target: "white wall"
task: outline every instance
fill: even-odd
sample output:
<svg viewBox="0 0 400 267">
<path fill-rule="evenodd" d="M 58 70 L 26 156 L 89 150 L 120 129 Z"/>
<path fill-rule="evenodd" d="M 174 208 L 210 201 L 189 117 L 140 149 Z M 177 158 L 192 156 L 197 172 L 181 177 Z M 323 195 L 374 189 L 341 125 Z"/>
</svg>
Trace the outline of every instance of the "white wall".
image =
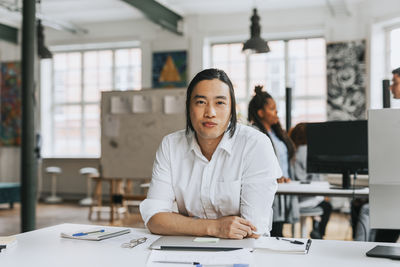
<svg viewBox="0 0 400 267">
<path fill-rule="evenodd" d="M 189 80 L 199 71 L 207 66 L 207 50 L 204 46 L 210 42 L 227 40 L 234 41 L 245 41 L 249 36 L 251 10 L 244 10 L 244 12 L 233 14 L 197 16 L 193 15 L 185 17 L 184 36 L 179 36 L 167 31 L 145 19 L 94 24 L 79 25 L 89 30 L 89 35 L 75 35 L 65 32 L 46 29 L 46 43 L 51 46 L 74 44 L 96 43 L 130 41 L 139 41 L 142 49 L 142 74 L 143 88 L 151 88 L 152 51 L 180 50 L 184 49 L 188 51 Z M 363 39 L 367 39 L 367 60 L 371 67 L 366 71 L 371 74 L 367 84 L 367 107 L 375 106 L 382 101 L 378 99 L 381 93 L 380 80 L 387 77 L 385 72 L 381 70 L 382 62 L 373 66 L 372 62 L 382 61 L 382 47 L 375 41 L 375 37 L 380 35 L 372 29 L 379 23 L 400 17 L 400 0 L 371 0 L 365 2 L 349 6 L 350 16 L 342 15 L 332 16 L 328 8 L 307 8 L 292 10 L 258 11 L 261 18 L 262 36 L 266 39 L 274 39 L 322 36 L 329 42 L 347 41 Z M 18 177 L 19 167 L 18 149 L 10 149 L 0 148 L 0 182 L 7 176 Z M 78 182 L 76 176 L 77 171 L 81 165 L 76 162 L 67 165 L 63 175 L 65 180 L 72 184 L 62 186 L 60 190 L 69 193 L 78 188 L 74 184 Z M 19 49 L 0 43 L 0 59 L 14 56 L 19 57 Z M 63 159 L 52 163 L 63 164 Z M 46 180 L 43 188 L 47 188 Z M 370 47 L 376 49 L 371 52 Z M 79 181 L 80 187 L 84 185 Z"/>
</svg>

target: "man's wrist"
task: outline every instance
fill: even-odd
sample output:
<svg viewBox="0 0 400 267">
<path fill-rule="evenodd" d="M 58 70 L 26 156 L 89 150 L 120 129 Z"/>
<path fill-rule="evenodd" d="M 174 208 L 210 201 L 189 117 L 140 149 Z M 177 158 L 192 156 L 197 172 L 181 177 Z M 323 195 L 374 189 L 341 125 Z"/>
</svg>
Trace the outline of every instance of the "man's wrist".
<svg viewBox="0 0 400 267">
<path fill-rule="evenodd" d="M 204 221 L 205 225 L 205 231 L 207 236 L 216 236 L 216 226 L 217 220 L 206 220 Z"/>
</svg>

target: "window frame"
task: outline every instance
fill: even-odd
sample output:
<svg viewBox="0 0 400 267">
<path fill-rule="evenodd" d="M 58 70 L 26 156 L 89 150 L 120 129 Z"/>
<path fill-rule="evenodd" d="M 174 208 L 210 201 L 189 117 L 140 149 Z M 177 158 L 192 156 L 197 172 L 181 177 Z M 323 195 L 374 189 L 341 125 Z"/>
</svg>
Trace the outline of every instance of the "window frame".
<svg viewBox="0 0 400 267">
<path fill-rule="evenodd" d="M 49 115 L 45 112 L 41 114 L 41 120 L 48 119 L 50 118 L 50 129 L 45 129 L 48 131 L 50 142 L 46 142 L 49 147 L 48 147 L 43 150 L 45 158 L 99 158 L 101 155 L 100 139 L 98 140 L 99 146 L 99 154 L 88 154 L 85 150 L 88 137 L 85 136 L 85 116 L 87 107 L 94 105 L 101 106 L 101 99 L 98 101 L 89 101 L 85 100 L 85 82 L 84 78 L 85 72 L 84 64 L 85 60 L 84 58 L 85 52 L 94 51 L 92 52 L 111 51 L 112 55 L 111 70 L 111 90 L 115 90 L 120 91 L 116 87 L 117 84 L 116 79 L 116 69 L 120 66 L 116 66 L 116 51 L 127 49 L 138 49 L 140 52 L 140 65 L 133 64 L 128 67 L 133 69 L 133 68 L 137 67 L 141 69 L 140 78 L 140 88 L 131 88 L 134 90 L 141 90 L 143 85 L 143 73 L 142 69 L 143 63 L 143 50 L 138 42 L 126 42 L 121 44 L 101 44 L 81 45 L 63 46 L 51 48 L 53 54 L 70 53 L 79 53 L 80 55 L 81 66 L 80 71 L 81 78 L 80 85 L 81 97 L 80 101 L 68 102 L 56 102 L 55 95 L 55 63 L 53 59 L 51 60 L 50 79 L 50 92 Z M 59 107 L 69 107 L 71 106 L 79 106 L 81 110 L 80 113 L 80 150 L 78 154 L 61 154 L 56 152 L 55 121 L 55 110 Z M 101 119 L 99 115 L 99 129 L 101 132 Z M 43 126 L 41 128 L 43 131 Z"/>
<path fill-rule="evenodd" d="M 390 85 L 392 82 L 392 71 L 393 71 L 391 59 L 391 53 L 392 49 L 391 44 L 391 32 L 394 30 L 399 30 L 400 32 L 400 23 L 395 23 L 384 29 L 385 39 L 385 73 L 390 81 Z M 399 108 L 400 106 L 400 101 L 395 99 L 390 94 L 390 107 L 393 108 Z"/>
<path fill-rule="evenodd" d="M 295 40 L 299 40 L 318 39 L 316 38 L 324 39 L 326 45 L 326 38 L 322 35 L 318 35 L 302 36 L 290 38 L 272 38 L 267 40 L 268 42 L 277 41 L 284 41 L 284 80 L 285 88 L 289 87 L 293 88 L 290 78 L 290 71 L 289 66 L 290 62 L 289 49 L 289 41 Z M 250 54 L 245 54 L 245 78 L 246 94 L 245 98 L 241 97 L 236 99 L 236 103 L 248 103 L 251 99 L 252 95 L 249 88 L 251 83 L 250 76 Z M 212 49 L 214 45 L 229 45 L 234 44 L 243 43 L 243 40 L 237 39 L 229 39 L 229 41 L 223 42 L 225 41 L 220 39 L 214 42 L 212 41 L 209 42 L 210 52 L 209 60 L 211 66 L 214 66 L 213 53 L 213 49 Z M 294 96 L 292 93 L 292 101 L 293 103 L 298 100 L 324 100 L 325 103 L 327 103 L 327 91 L 325 96 L 310 95 Z M 274 98 L 278 106 L 280 102 L 285 102 L 285 95 L 281 96 L 274 97 Z M 286 122 L 286 113 L 284 117 L 285 118 L 281 118 L 281 123 Z M 247 117 L 247 109 L 245 113 Z M 284 123 L 281 125 L 285 127 Z M 324 115 L 327 117 L 327 114 Z"/>
</svg>

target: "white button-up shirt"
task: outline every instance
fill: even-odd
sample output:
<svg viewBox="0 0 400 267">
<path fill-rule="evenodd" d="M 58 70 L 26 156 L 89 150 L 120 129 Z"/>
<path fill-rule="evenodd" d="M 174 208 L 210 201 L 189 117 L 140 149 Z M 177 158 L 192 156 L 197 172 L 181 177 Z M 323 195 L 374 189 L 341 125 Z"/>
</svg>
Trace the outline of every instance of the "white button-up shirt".
<svg viewBox="0 0 400 267">
<path fill-rule="evenodd" d="M 199 218 L 215 219 L 225 216 L 240 216 L 248 220 L 257 227 L 258 233 L 270 233 L 272 218 L 272 204 L 277 188 L 277 178 L 281 177 L 282 173 L 269 138 L 264 134 L 248 126 L 238 124 L 233 138 L 229 138 L 229 131 L 225 133 L 209 162 L 202 153 L 193 133 L 186 135 L 184 130 L 173 133 L 164 138 L 157 152 L 153 168 L 152 179 L 147 197 L 140 205 L 140 211 L 146 225 L 152 216 L 160 212 L 173 212 L 174 202 L 176 201 L 178 212 L 182 215 Z"/>
</svg>

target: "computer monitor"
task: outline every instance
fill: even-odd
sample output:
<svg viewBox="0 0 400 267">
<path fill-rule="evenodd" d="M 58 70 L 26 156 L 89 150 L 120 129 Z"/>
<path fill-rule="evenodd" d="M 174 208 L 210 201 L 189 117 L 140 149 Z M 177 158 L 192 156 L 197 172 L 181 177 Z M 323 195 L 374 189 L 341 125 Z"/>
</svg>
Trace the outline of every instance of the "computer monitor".
<svg viewBox="0 0 400 267">
<path fill-rule="evenodd" d="M 370 192 L 369 196 L 370 216 L 370 227 L 373 229 L 396 229 L 400 231 L 400 207 L 399 209 L 400 198 L 400 109 L 382 109 L 378 110 L 369 110 L 368 114 L 369 122 L 368 128 L 369 156 L 369 186 Z M 392 246 L 379 246 L 366 253 L 368 256 L 393 258 L 400 259 L 400 248 Z"/>
<path fill-rule="evenodd" d="M 355 173 L 364 174 L 368 174 L 368 128 L 366 119 L 358 121 L 334 121 L 318 123 L 308 123 L 306 127 L 307 139 L 307 172 L 312 173 L 338 173 L 342 174 L 342 189 L 350 188 L 350 175 Z"/>
</svg>

